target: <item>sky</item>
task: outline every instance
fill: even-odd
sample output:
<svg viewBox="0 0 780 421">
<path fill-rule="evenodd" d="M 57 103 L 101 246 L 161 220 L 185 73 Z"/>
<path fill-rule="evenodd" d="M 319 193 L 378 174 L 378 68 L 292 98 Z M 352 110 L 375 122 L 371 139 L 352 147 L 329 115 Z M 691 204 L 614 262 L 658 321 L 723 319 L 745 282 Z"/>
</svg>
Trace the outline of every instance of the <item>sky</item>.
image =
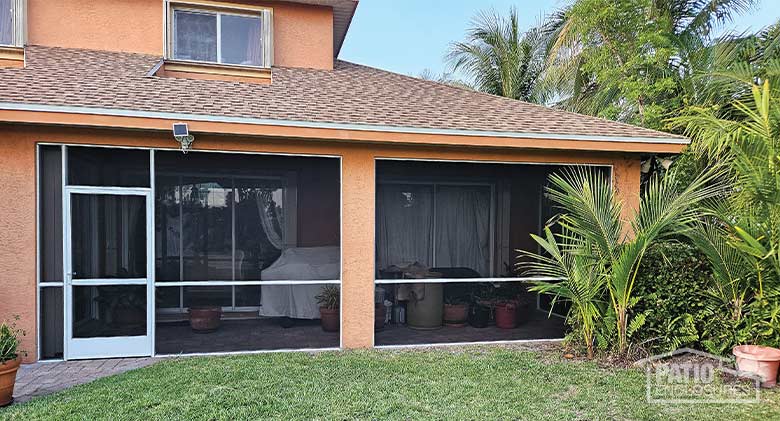
<svg viewBox="0 0 780 421">
<path fill-rule="evenodd" d="M 569 0 L 361 0 L 340 54 L 341 59 L 405 74 L 416 76 L 427 69 L 438 75 L 447 70 L 444 57 L 451 42 L 462 40 L 471 21 L 480 11 L 492 9 L 505 13 L 514 5 L 520 12 L 521 26 L 527 28 L 541 21 L 543 16 L 569 3 Z M 740 16 L 721 30 L 739 32 L 758 29 L 775 22 L 780 16 L 780 0 L 760 0 L 755 9 L 748 13 Z"/>
</svg>

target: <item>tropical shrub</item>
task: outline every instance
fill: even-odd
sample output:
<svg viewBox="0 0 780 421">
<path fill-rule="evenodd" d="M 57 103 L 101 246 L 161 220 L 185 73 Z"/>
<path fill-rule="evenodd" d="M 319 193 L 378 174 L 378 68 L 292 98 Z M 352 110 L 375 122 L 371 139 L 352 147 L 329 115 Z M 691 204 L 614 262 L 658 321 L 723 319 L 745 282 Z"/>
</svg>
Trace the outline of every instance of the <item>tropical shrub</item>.
<svg viewBox="0 0 780 421">
<path fill-rule="evenodd" d="M 527 275 L 536 276 L 541 280 L 531 281 L 533 291 L 550 294 L 556 298 L 569 301 L 572 305 L 568 317 L 580 321 L 569 324 L 582 326 L 581 336 L 591 352 L 594 338 L 622 356 L 628 353 L 632 336 L 643 326 L 646 316 L 634 310 L 640 300 L 635 288 L 644 257 L 653 245 L 676 238 L 698 220 L 697 205 L 719 195 L 724 185 L 718 181 L 720 169 L 714 168 L 702 174 L 686 187 L 678 183 L 674 171 L 661 178 L 656 176 L 651 179 L 637 211 L 629 221 L 623 221 L 622 203 L 615 194 L 610 180 L 602 174 L 580 167 L 551 175 L 547 194 L 560 211 L 556 221 L 561 228 L 561 234 L 555 235 L 547 228 L 545 237 L 531 235 L 541 247 L 544 253 L 520 252 L 519 257 L 530 259 L 519 264 Z M 605 301 L 609 304 L 596 315 L 599 301 Z M 590 292 L 589 288 L 602 288 L 600 293 Z"/>
<path fill-rule="evenodd" d="M 709 315 L 707 311 L 708 301 L 703 292 L 709 288 L 711 273 L 709 262 L 697 248 L 689 243 L 675 241 L 656 245 L 648 252 L 641 265 L 636 285 L 636 295 L 641 297 L 635 311 L 645 315 L 645 323 L 638 335 L 637 340 L 645 350 L 653 353 L 670 351 L 686 346 L 698 347 L 700 335 Z"/>
<path fill-rule="evenodd" d="M 691 108 L 687 114 L 672 120 L 675 124 L 683 126 L 694 140 L 692 148 L 711 163 L 722 163 L 729 169 L 725 176 L 732 189 L 724 197 L 707 204 L 703 212 L 703 219 L 688 235 L 710 261 L 713 275 L 707 293 L 710 318 L 702 333 L 702 346 L 713 352 L 723 353 L 735 345 L 746 343 L 778 345 L 780 326 L 780 92 L 773 90 L 768 79 L 760 85 L 752 85 L 752 80 L 742 81 L 751 84 L 752 101 L 736 100 L 726 114 L 723 110 Z M 734 79 L 739 81 L 739 73 L 735 73 Z"/>
</svg>

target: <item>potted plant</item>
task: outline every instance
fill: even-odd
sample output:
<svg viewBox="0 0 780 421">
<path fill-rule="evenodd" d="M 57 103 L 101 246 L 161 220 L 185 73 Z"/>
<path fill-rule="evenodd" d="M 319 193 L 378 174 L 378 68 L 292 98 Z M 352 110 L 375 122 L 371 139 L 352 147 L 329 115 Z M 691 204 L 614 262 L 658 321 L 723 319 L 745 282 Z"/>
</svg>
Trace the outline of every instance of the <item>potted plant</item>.
<svg viewBox="0 0 780 421">
<path fill-rule="evenodd" d="M 517 302 L 514 300 L 501 300 L 495 306 L 495 319 L 497 327 L 503 329 L 514 329 L 517 325 Z"/>
<path fill-rule="evenodd" d="M 469 312 L 469 322 L 473 327 L 482 328 L 486 327 L 495 323 L 494 313 L 495 305 L 498 301 L 496 294 L 496 288 L 490 283 L 477 283 L 472 291 L 472 296 L 471 300 L 473 304 Z"/>
<path fill-rule="evenodd" d="M 338 332 L 340 328 L 340 311 L 339 307 L 340 301 L 340 290 L 338 286 L 332 285 L 328 285 L 323 287 L 319 295 L 315 297 L 320 306 L 321 324 L 323 330 L 329 332 Z"/>
<path fill-rule="evenodd" d="M 220 327 L 222 311 L 221 307 L 215 306 L 205 306 L 203 307 L 193 307 L 189 308 L 190 324 L 192 330 L 196 333 L 210 333 L 215 331 Z"/>
<path fill-rule="evenodd" d="M 13 401 L 13 394 L 17 371 L 21 361 L 21 356 L 25 353 L 19 350 L 20 338 L 25 335 L 24 331 L 17 328 L 15 321 L 10 324 L 3 322 L 0 326 L 0 407 L 6 406 Z M 15 316 L 13 320 L 18 321 L 20 316 Z"/>
<path fill-rule="evenodd" d="M 470 306 L 468 313 L 468 322 L 470 326 L 477 328 L 486 328 L 490 321 L 491 311 L 491 307 L 486 305 L 476 302 Z"/>
<path fill-rule="evenodd" d="M 447 296 L 445 300 L 443 316 L 443 321 L 446 326 L 455 327 L 465 327 L 468 319 L 468 311 L 469 307 L 467 302 L 460 297 L 452 296 Z"/>
<path fill-rule="evenodd" d="M 780 349 L 765 346 L 753 345 L 743 345 L 734 347 L 732 351 L 736 358 L 737 369 L 740 371 L 754 374 L 760 377 L 762 381 L 761 386 L 767 388 L 771 388 L 776 385 L 778 376 L 778 367 L 780 364 Z"/>
</svg>

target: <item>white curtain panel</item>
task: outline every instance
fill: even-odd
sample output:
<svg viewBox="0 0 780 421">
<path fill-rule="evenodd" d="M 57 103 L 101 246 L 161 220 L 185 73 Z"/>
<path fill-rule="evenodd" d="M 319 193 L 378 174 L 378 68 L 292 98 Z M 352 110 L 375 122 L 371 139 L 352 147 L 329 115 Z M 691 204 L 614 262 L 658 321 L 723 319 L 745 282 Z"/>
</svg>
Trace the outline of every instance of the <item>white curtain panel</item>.
<svg viewBox="0 0 780 421">
<path fill-rule="evenodd" d="M 432 253 L 433 215 L 433 185 L 414 185 L 380 184 L 378 188 L 377 201 L 377 270 L 383 270 L 392 265 L 401 265 L 416 262 L 429 266 L 433 263 Z"/>
<path fill-rule="evenodd" d="M 13 8 L 14 0 L 0 0 L 0 45 L 10 45 L 14 43 L 13 12 Z"/>
<path fill-rule="evenodd" d="M 490 276 L 490 227 L 491 191 L 489 186 L 451 186 L 439 185 L 436 191 L 436 245 L 435 250 L 437 267 L 465 267 L 473 269 L 483 276 Z"/>
<path fill-rule="evenodd" d="M 272 246 L 277 249 L 282 250 L 284 246 L 283 237 L 281 230 L 282 224 L 274 223 L 279 219 L 276 213 L 276 202 L 272 199 L 273 191 L 266 189 L 259 189 L 256 196 L 259 215 L 263 230 Z"/>
</svg>

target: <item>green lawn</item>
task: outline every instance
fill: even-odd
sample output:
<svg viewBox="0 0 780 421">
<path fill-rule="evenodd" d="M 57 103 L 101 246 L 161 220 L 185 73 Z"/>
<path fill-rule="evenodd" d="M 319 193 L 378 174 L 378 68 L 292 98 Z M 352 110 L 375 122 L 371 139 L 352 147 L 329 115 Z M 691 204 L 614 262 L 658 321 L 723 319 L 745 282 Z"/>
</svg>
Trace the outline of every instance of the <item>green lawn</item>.
<svg viewBox="0 0 780 421">
<path fill-rule="evenodd" d="M 153 366 L 101 380 L 0 411 L 1 419 L 253 419 L 262 418 L 285 419 L 496 419 L 729 419 L 775 419 L 780 416 L 780 392 L 764 392 L 761 405 L 694 405 L 661 406 L 645 403 L 645 374 L 637 370 L 606 370 L 595 364 L 562 360 L 556 353 L 541 353 L 499 348 L 465 348 L 460 350 L 331 352 L 318 354 L 292 353 L 175 359 L 164 361 Z"/>
</svg>

